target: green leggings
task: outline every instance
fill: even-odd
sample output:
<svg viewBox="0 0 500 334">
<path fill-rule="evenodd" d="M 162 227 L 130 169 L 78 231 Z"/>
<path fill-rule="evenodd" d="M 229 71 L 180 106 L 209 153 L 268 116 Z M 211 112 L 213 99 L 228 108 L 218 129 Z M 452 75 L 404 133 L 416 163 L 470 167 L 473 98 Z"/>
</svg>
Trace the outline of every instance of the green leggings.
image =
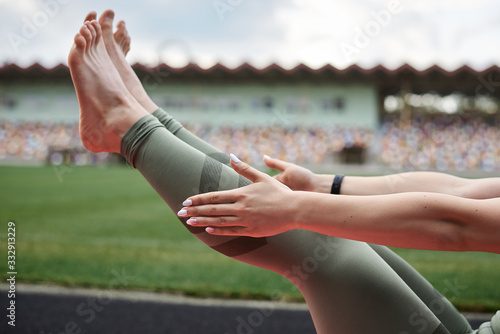
<svg viewBox="0 0 500 334">
<path fill-rule="evenodd" d="M 385 247 L 328 236 L 304 230 L 293 230 L 276 236 L 260 238 L 216 236 L 205 233 L 204 228 L 188 226 L 185 219 L 179 218 L 189 231 L 214 250 L 240 261 L 276 272 L 291 281 L 302 293 L 309 307 L 317 332 L 321 334 L 333 333 L 434 334 L 448 333 L 459 334 L 472 333 L 470 326 L 463 316 L 421 276 L 402 259 Z M 205 192 L 231 189 L 251 183 L 228 167 L 229 158 L 225 155 L 189 132 L 162 110 L 157 110 L 153 115 L 145 116 L 132 126 L 122 140 L 121 154 L 136 167 L 175 213 L 180 209 L 184 200 L 192 195 Z"/>
</svg>

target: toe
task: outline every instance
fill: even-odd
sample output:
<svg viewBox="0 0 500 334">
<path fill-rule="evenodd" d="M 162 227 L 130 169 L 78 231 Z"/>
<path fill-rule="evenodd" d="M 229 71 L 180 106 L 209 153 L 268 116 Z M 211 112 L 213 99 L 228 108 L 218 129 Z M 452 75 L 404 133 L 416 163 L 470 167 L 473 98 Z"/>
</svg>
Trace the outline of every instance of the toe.
<svg viewBox="0 0 500 334">
<path fill-rule="evenodd" d="M 130 49 L 130 38 L 126 29 L 125 22 L 122 20 L 117 23 L 116 28 L 117 28 L 113 35 L 114 40 L 119 47 L 122 51 L 124 55 L 126 55 Z"/>
<path fill-rule="evenodd" d="M 81 33 L 77 33 L 75 36 L 74 41 L 76 48 L 81 49 L 85 49 L 86 44 L 86 40 L 84 36 L 83 37 Z"/>
<path fill-rule="evenodd" d="M 87 46 L 88 45 L 91 44 L 92 40 L 92 35 L 87 24 L 86 24 L 81 27 L 80 32 L 79 34 L 82 36 L 83 40 Z M 76 37 L 75 35 L 75 43 L 78 36 L 78 33 Z"/>
<path fill-rule="evenodd" d="M 120 48 L 121 48 L 124 55 L 128 55 L 127 54 L 130 50 L 130 37 L 127 36 L 127 37 L 120 42 Z"/>
<path fill-rule="evenodd" d="M 117 24 L 117 28 L 115 33 L 114 34 L 115 40 L 120 40 L 125 38 L 128 37 L 128 32 L 126 28 L 125 22 L 122 20 Z"/>
<path fill-rule="evenodd" d="M 88 42 L 94 42 L 96 38 L 96 32 L 95 27 L 92 22 L 95 22 L 93 21 L 91 22 L 86 22 L 87 29 L 89 30 L 90 34 L 90 41 Z"/>
<path fill-rule="evenodd" d="M 128 35 L 128 31 L 127 30 L 125 21 L 121 20 L 122 21 L 119 21 L 116 27 L 118 27 L 117 28 L 116 32 L 121 34 L 122 35 Z"/>
<path fill-rule="evenodd" d="M 95 39 L 96 37 L 96 42 L 100 42 L 99 41 L 102 35 L 102 30 L 100 25 L 96 20 L 92 21 L 92 24 L 96 33 Z"/>
<path fill-rule="evenodd" d="M 124 30 L 119 29 L 114 33 L 114 38 L 117 43 L 122 43 L 122 41 L 126 39 L 128 35 L 123 31 Z"/>
<path fill-rule="evenodd" d="M 97 13 L 94 11 L 92 11 L 88 13 L 84 21 L 84 22 L 89 21 L 95 20 L 97 16 Z"/>
<path fill-rule="evenodd" d="M 126 31 L 126 24 L 124 20 L 120 20 L 117 24 L 117 29 L 120 30 Z"/>
<path fill-rule="evenodd" d="M 125 21 L 121 20 L 123 21 L 118 22 L 117 27 L 115 34 L 115 38 L 125 38 L 129 36 L 128 31 L 127 32 Z"/>
<path fill-rule="evenodd" d="M 115 15 L 113 11 L 111 10 L 105 10 L 102 14 L 99 19 L 99 23 L 101 26 L 105 34 L 109 32 L 112 33 L 114 16 Z"/>
</svg>

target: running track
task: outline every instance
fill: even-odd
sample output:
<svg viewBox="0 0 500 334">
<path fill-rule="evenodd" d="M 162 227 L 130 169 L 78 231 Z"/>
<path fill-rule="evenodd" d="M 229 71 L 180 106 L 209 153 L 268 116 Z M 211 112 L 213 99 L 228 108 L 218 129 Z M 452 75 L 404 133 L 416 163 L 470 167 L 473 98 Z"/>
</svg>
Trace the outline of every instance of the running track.
<svg viewBox="0 0 500 334">
<path fill-rule="evenodd" d="M 279 303 L 198 299 L 151 293 L 77 289 L 19 284 L 16 288 L 16 328 L 8 325 L 7 311 L 8 304 L 7 285 L 0 285 L 1 314 L 0 333 L 73 334 L 91 333 L 96 334 L 104 333 L 109 334 L 117 333 L 124 334 L 146 333 L 181 334 L 262 334 L 266 333 L 287 334 L 315 334 L 313 323 L 305 305 L 301 304 L 287 304 Z M 475 314 L 468 317 L 474 329 L 484 321 L 488 321 L 492 315 Z"/>
</svg>

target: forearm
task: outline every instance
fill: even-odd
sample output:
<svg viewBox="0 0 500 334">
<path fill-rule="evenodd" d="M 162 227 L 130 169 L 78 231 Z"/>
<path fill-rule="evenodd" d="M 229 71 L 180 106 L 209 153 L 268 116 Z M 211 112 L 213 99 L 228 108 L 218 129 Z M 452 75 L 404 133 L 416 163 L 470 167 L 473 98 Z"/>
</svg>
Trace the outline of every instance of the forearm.
<svg viewBox="0 0 500 334">
<path fill-rule="evenodd" d="M 483 199 L 500 197 L 500 178 L 476 179 L 467 179 L 454 176 L 448 174 L 433 172 L 410 172 L 390 175 L 370 177 L 345 176 L 342 183 L 341 190 L 341 195 L 376 195 L 391 194 L 407 192 L 423 192 L 440 193 L 467 198 L 478 199 Z M 329 194 L 334 175 L 317 175 L 315 191 Z"/>
<path fill-rule="evenodd" d="M 355 176 L 345 177 L 341 190 L 341 194 L 348 195 L 374 195 L 391 194 L 407 192 L 426 192 L 441 193 L 451 195 L 458 195 L 456 190 L 467 184 L 469 180 L 442 173 L 428 172 L 409 172 L 382 176 L 370 177 L 357 177 Z"/>
<path fill-rule="evenodd" d="M 331 196 L 315 193 L 297 192 L 295 207 L 300 208 L 296 216 L 295 227 L 334 236 L 390 246 L 406 248 L 437 250 L 483 250 L 500 252 L 500 231 L 497 219 L 498 215 L 491 213 L 496 209 L 491 205 L 498 205 L 498 202 L 472 200 L 434 193 L 409 193 L 394 195 L 368 196 Z"/>
</svg>

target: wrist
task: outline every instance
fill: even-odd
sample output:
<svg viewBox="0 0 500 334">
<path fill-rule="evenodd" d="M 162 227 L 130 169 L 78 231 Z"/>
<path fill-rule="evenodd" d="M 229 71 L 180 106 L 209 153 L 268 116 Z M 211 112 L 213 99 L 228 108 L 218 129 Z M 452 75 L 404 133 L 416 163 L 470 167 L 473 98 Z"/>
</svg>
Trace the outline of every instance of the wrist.
<svg viewBox="0 0 500 334">
<path fill-rule="evenodd" d="M 309 229 L 311 224 L 317 219 L 316 212 L 316 197 L 326 196 L 324 194 L 320 194 L 316 192 L 300 191 L 294 191 L 294 196 L 293 201 L 289 202 L 293 214 L 290 217 L 290 224 L 293 229 Z"/>
<path fill-rule="evenodd" d="M 313 192 L 301 191 L 292 191 L 286 199 L 287 206 L 286 225 L 287 223 L 286 229 L 289 230 L 296 229 L 300 229 L 303 221 L 303 210 L 300 209 L 304 202 L 304 194 L 312 193 Z"/>
<path fill-rule="evenodd" d="M 335 176 L 332 184 L 330 193 L 334 195 L 340 195 L 341 193 L 341 186 L 344 176 L 345 175 L 341 175 L 337 174 Z"/>
<path fill-rule="evenodd" d="M 329 194 L 330 194 L 332 185 L 335 175 L 316 175 L 316 180 L 314 188 L 314 192 Z"/>
</svg>

